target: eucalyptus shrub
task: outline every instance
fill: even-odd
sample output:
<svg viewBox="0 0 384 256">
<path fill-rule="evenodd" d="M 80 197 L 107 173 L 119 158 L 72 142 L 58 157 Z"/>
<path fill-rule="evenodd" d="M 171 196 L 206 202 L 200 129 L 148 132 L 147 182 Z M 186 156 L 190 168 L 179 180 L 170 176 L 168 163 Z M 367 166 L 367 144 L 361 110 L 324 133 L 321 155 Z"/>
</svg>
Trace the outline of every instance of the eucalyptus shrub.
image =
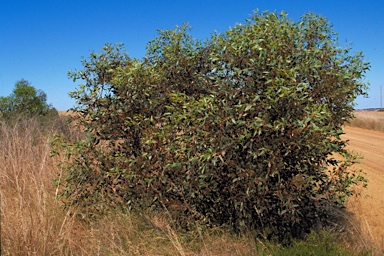
<svg viewBox="0 0 384 256">
<path fill-rule="evenodd" d="M 226 226 L 238 231 L 247 228 L 260 230 L 266 235 L 299 236 L 328 218 L 333 208 L 343 206 L 346 197 L 352 195 L 352 186 L 366 180 L 350 166 L 357 160 L 346 148 L 347 142 L 340 138 L 345 123 L 353 117 L 353 100 L 359 95 L 365 94 L 364 74 L 368 67 L 361 53 L 351 54 L 350 49 L 338 47 L 336 35 L 327 19 L 313 14 L 306 14 L 297 22 L 288 19 L 285 13 L 266 13 L 256 13 L 244 24 L 239 24 L 222 34 L 214 34 L 205 43 L 193 39 L 186 24 L 173 30 L 159 31 L 159 35 L 148 44 L 146 57 L 139 59 L 130 59 L 122 46 L 106 44 L 101 54 L 92 53 L 89 59 L 83 60 L 84 70 L 70 72 L 71 78 L 86 81 L 70 95 L 77 100 L 73 118 L 85 130 L 86 138 L 70 144 L 63 138 L 56 140 L 57 152 L 66 152 L 68 160 L 62 163 L 63 177 L 58 178 L 62 199 L 66 204 L 77 206 L 80 213 L 92 215 L 103 213 L 112 206 L 141 211 L 168 211 L 178 225 L 186 229 L 193 228 L 196 223 L 211 226 Z"/>
</svg>

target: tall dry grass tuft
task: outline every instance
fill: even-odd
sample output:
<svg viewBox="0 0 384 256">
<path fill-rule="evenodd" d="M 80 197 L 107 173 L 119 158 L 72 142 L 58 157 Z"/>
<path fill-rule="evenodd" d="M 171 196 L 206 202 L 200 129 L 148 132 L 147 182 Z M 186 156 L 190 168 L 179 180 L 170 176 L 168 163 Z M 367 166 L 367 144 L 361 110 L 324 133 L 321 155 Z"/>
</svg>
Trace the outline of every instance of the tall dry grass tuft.
<svg viewBox="0 0 384 256">
<path fill-rule="evenodd" d="M 354 119 L 350 121 L 350 126 L 356 127 L 373 130 L 384 132 L 384 111 L 355 111 L 354 115 L 356 115 Z"/>
<path fill-rule="evenodd" d="M 57 170 L 57 159 L 50 158 L 50 146 L 49 142 L 52 137 L 51 131 L 42 129 L 40 124 L 36 119 L 26 118 L 19 118 L 8 123 L 0 122 L 0 174 L 1 216 L 1 243 L 2 255 L 41 255 L 54 254 L 58 249 L 58 245 L 67 231 L 62 227 L 67 227 L 63 211 L 57 211 L 58 205 L 53 193 L 54 189 L 52 181 Z"/>
</svg>

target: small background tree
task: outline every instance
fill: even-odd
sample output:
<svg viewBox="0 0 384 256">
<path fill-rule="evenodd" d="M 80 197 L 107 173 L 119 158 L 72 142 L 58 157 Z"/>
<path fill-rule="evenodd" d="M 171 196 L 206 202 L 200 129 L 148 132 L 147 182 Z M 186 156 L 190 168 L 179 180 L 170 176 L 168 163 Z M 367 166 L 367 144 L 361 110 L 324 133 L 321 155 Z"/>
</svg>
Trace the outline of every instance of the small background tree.
<svg viewBox="0 0 384 256">
<path fill-rule="evenodd" d="M 312 14 L 304 15 L 299 22 L 288 20 L 286 13 L 256 13 L 243 25 L 238 25 L 222 34 L 215 34 L 204 43 L 197 41 L 189 34 L 187 25 L 171 30 L 160 31 L 159 36 L 148 44 L 146 56 L 141 60 L 129 58 L 122 46 L 105 45 L 101 54 L 91 53 L 90 58 L 83 61 L 84 70 L 69 73 L 73 80 L 82 79 L 86 82 L 70 95 L 79 103 L 74 109 L 74 121 L 88 134 L 85 138 L 74 143 L 58 140 L 57 153 L 64 149 L 69 160 L 60 166 L 66 171 L 60 185 L 63 203 L 78 206 L 78 211 L 88 216 L 103 213 L 113 206 L 154 213 L 167 210 L 178 225 L 186 229 L 193 228 L 198 223 L 210 226 L 226 226 L 238 231 L 247 228 L 259 230 L 266 236 L 300 236 L 321 223 L 326 224 L 333 209 L 343 207 L 346 196 L 352 195 L 352 186 L 364 180 L 360 173 L 350 168 L 356 158 L 345 149 L 346 143 L 340 139 L 343 126 L 353 115 L 353 100 L 367 88 L 361 79 L 368 68 L 361 53 L 350 54 L 350 49 L 340 48 L 330 25 L 325 18 Z"/>
<path fill-rule="evenodd" d="M 5 97 L 0 97 L 0 113 L 4 116 L 8 116 L 8 117 L 20 114 L 24 114 L 30 116 L 42 116 L 50 114 L 57 114 L 57 112 L 51 105 L 47 104 L 47 97 L 46 93 L 41 90 L 35 89 L 27 80 L 21 79 L 15 83 L 15 87 L 13 91 L 9 96 Z"/>
</svg>

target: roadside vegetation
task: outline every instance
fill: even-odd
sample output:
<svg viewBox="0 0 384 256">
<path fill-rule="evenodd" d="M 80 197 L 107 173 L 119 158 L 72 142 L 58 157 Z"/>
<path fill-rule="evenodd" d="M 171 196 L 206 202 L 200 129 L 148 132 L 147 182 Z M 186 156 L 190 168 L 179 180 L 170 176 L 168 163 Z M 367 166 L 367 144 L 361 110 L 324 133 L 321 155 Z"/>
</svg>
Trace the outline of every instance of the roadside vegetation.
<svg viewBox="0 0 384 256">
<path fill-rule="evenodd" d="M 242 234 L 234 234 L 227 230 L 218 228 L 202 232 L 198 230 L 183 233 L 171 228 L 166 215 L 154 216 L 144 213 L 118 213 L 107 215 L 95 222 L 88 222 L 71 213 L 74 209 L 64 209 L 62 203 L 57 198 L 57 186 L 52 182 L 60 171 L 57 166 L 63 159 L 57 157 L 50 157 L 51 143 L 56 134 L 66 131 L 67 136 L 77 140 L 82 134 L 75 129 L 68 129 L 65 119 L 54 119 L 49 121 L 42 127 L 37 119 L 24 117 L 19 119 L 12 125 L 0 121 L 0 171 L 1 255 L 301 255 L 305 254 L 312 255 L 369 255 L 369 242 L 356 236 L 352 240 L 350 234 L 360 232 L 355 229 L 349 234 L 343 226 L 317 235 L 312 233 L 306 241 L 298 240 L 290 247 L 285 248 L 278 243 L 267 241 L 257 237 L 254 232 L 249 231 Z"/>
<path fill-rule="evenodd" d="M 92 222 L 86 221 L 75 214 L 75 209 L 70 207 L 66 208 L 57 198 L 57 186 L 53 182 L 60 170 L 57 165 L 65 159 L 57 156 L 50 158 L 51 143 L 56 134 L 66 131 L 66 135 L 73 139 L 80 139 L 82 134 L 75 129 L 68 130 L 65 120 L 52 120 L 42 127 L 37 119 L 21 118 L 11 125 L 5 122 L 0 122 L 0 173 L 1 255 L 164 255 L 370 255 L 371 249 L 369 241 L 360 237 L 360 231 L 354 227 L 338 226 L 318 234 L 312 232 L 306 240 L 295 240 L 291 246 L 285 247 L 278 243 L 262 239 L 250 230 L 241 234 L 235 234 L 224 228 L 216 228 L 203 231 L 199 229 L 183 232 L 171 228 L 172 222 L 164 215 L 152 216 L 148 213 L 112 213 Z"/>
<path fill-rule="evenodd" d="M 369 67 L 361 53 L 350 55 L 350 49 L 339 48 L 331 24 L 323 17 L 312 14 L 304 15 L 299 22 L 290 21 L 285 13 L 266 13 L 256 13 L 244 25 L 240 24 L 222 34 L 215 34 L 204 43 L 192 38 L 187 25 L 163 31 L 147 45 L 147 54 L 141 59 L 130 59 L 123 46 L 106 44 L 101 53 L 93 53 L 82 61 L 83 69 L 69 72 L 70 78 L 84 82 L 71 95 L 77 102 L 69 115 L 60 115 L 46 103 L 46 95 L 30 86 L 25 80 L 18 82 L 12 95 L 1 98 L 0 139 L 1 246 L 1 255 L 366 255 L 375 251 L 345 210 L 346 198 L 358 195 L 356 188 L 365 186 L 367 182 L 360 172 L 351 168 L 357 157 L 346 149 L 346 142 L 341 139 L 342 127 L 353 117 L 353 101 L 358 95 L 365 94 L 364 73 Z"/>
</svg>

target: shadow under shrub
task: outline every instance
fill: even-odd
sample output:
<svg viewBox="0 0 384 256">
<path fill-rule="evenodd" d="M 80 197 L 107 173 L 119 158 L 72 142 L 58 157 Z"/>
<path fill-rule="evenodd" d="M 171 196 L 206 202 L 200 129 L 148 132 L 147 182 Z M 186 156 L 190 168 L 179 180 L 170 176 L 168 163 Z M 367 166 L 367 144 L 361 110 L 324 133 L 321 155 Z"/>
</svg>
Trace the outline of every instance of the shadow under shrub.
<svg viewBox="0 0 384 256">
<path fill-rule="evenodd" d="M 70 95 L 77 101 L 74 123 L 85 130 L 85 138 L 74 142 L 57 139 L 56 152 L 67 156 L 67 161 L 60 164 L 65 174 L 57 179 L 61 189 L 61 199 L 68 205 L 76 206 L 87 216 L 95 216 L 116 207 L 128 207 L 135 210 L 167 211 L 178 226 L 190 230 L 201 224 L 209 226 L 227 226 L 236 231 L 247 229 L 258 229 L 264 237 L 300 237 L 321 223 L 326 226 L 332 208 L 343 207 L 346 197 L 352 194 L 352 186 L 366 180 L 359 173 L 350 168 L 356 158 L 345 149 L 346 143 L 340 139 L 343 124 L 352 117 L 353 101 L 357 95 L 364 94 L 363 76 L 368 67 L 360 53 L 351 56 L 348 49 L 339 48 L 330 24 L 322 17 L 312 14 L 304 15 L 299 22 L 288 20 L 285 13 L 256 13 L 243 25 L 238 25 L 222 34 L 215 34 L 206 42 L 202 43 L 192 38 L 186 25 L 172 30 L 159 31 L 159 36 L 148 44 L 146 56 L 142 60 L 130 59 L 122 46 L 105 45 L 102 53 L 91 53 L 89 59 L 83 59 L 84 70 L 69 73 L 74 80 L 81 79 L 86 82 Z"/>
</svg>

